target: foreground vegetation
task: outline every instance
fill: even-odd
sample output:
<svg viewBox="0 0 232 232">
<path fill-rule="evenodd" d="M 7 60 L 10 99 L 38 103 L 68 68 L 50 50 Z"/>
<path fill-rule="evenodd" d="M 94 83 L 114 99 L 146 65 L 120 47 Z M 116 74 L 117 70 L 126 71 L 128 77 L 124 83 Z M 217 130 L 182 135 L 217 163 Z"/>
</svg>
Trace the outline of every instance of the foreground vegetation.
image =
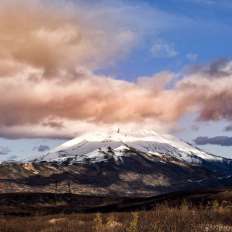
<svg viewBox="0 0 232 232">
<path fill-rule="evenodd" d="M 232 208 L 229 204 L 220 205 L 216 202 L 210 206 L 205 206 L 191 207 L 188 203 L 184 202 L 179 206 L 169 206 L 164 203 L 157 206 L 152 210 L 146 211 L 121 212 L 107 213 L 92 213 L 86 214 L 78 213 L 66 215 L 63 214 L 46 216 L 39 216 L 21 217 L 5 216 L 0 218 L 0 231 L 3 232 L 92 232 L 90 231 L 99 232 L 140 232 L 138 231 L 147 232 L 153 231 L 156 232 L 192 232 L 190 231 L 199 232 L 204 231 L 213 232 L 219 231 L 232 232 Z"/>
</svg>

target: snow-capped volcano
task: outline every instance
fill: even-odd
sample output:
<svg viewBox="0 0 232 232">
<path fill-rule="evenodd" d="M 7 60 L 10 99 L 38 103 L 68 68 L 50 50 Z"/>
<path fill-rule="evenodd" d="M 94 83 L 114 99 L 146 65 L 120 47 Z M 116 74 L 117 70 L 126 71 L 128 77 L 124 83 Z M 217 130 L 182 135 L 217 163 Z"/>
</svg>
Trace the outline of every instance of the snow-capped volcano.
<svg viewBox="0 0 232 232">
<path fill-rule="evenodd" d="M 87 133 L 63 144 L 52 150 L 41 159 L 48 162 L 55 161 L 62 162 L 68 159 L 72 162 L 101 162 L 111 158 L 115 159 L 117 161 L 121 159 L 122 157 L 127 156 L 135 155 L 139 153 L 147 158 L 169 158 L 193 164 L 200 164 L 204 161 L 222 161 L 223 158 L 209 154 L 171 136 L 166 134 L 162 135 L 152 130 L 144 130 L 133 132 L 125 132 L 119 129 L 110 131 Z"/>
<path fill-rule="evenodd" d="M 16 192 L 19 190 L 34 192 L 71 192 L 77 194 L 100 196 L 154 196 L 177 191 L 195 190 L 196 189 L 221 187 L 231 185 L 232 167 L 232 161 L 227 159 L 211 155 L 173 137 L 169 135 L 162 135 L 153 131 L 147 131 L 125 132 L 121 130 L 104 132 L 97 132 L 85 134 L 65 143 L 49 152 L 49 153 L 31 162 L 13 163 L 8 163 L 0 165 L 0 176 L 4 187 L 0 192 Z"/>
</svg>

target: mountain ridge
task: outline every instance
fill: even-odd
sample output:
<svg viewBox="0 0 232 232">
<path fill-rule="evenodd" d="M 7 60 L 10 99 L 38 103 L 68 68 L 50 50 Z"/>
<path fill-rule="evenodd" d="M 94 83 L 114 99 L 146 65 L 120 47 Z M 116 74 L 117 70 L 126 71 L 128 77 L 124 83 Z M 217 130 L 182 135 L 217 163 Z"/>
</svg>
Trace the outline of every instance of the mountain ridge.
<svg viewBox="0 0 232 232">
<path fill-rule="evenodd" d="M 175 158 L 192 164 L 197 164 L 202 163 L 202 160 L 222 162 L 229 159 L 207 153 L 189 144 L 179 140 L 169 134 L 161 135 L 152 130 L 144 130 L 131 133 L 126 133 L 122 132 L 119 130 L 105 133 L 102 132 L 88 133 L 73 139 L 63 144 L 52 150 L 41 158 L 42 161 L 60 161 L 72 158 L 78 162 L 84 161 L 85 158 L 93 162 L 102 161 L 104 157 L 101 155 L 113 155 L 113 157 L 117 159 L 127 154 L 130 149 L 138 150 L 138 152 L 145 153 L 150 156 L 163 156 Z"/>
<path fill-rule="evenodd" d="M 118 130 L 113 132 L 101 133 L 97 132 L 86 134 L 67 142 L 44 155 L 34 160 L 28 162 L 14 163 L 5 163 L 0 165 L 0 183 L 1 187 L 0 192 L 14 193 L 15 192 L 27 192 L 64 193 L 71 192 L 74 194 L 100 196 L 156 196 L 172 192 L 208 188 L 219 188 L 230 185 L 232 173 L 232 160 L 212 155 L 200 150 L 169 135 L 161 135 L 152 131 L 138 131 L 135 133 L 125 133 Z"/>
</svg>

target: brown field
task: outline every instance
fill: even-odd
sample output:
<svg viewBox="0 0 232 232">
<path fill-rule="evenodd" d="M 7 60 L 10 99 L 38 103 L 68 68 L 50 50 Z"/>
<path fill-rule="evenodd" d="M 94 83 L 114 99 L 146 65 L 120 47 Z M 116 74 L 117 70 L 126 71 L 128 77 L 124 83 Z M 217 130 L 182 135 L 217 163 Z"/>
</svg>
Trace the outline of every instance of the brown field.
<svg viewBox="0 0 232 232">
<path fill-rule="evenodd" d="M 148 200 L 149 207 L 139 206 L 141 207 L 123 208 L 119 209 L 114 206 L 111 210 L 103 208 L 99 208 L 101 212 L 96 212 L 96 208 L 91 212 L 59 211 L 49 210 L 52 203 L 51 195 L 47 200 L 47 195 L 36 204 L 34 208 L 27 203 L 37 199 L 37 195 L 30 196 L 31 195 L 21 196 L 18 200 L 14 194 L 13 201 L 8 195 L 0 196 L 1 201 L 0 208 L 0 232 L 93 232 L 154 232 L 232 232 L 232 193 L 231 188 L 225 190 L 193 193 L 189 195 L 178 194 L 156 199 L 151 205 Z M 91 200 L 88 198 L 78 198 L 77 202 L 80 207 L 80 202 Z M 60 196 L 63 200 L 67 198 L 66 194 L 65 196 Z M 99 202 L 99 199 L 94 198 L 93 201 Z M 40 206 L 43 210 L 38 210 Z M 47 209 L 46 205 L 50 206 Z M 56 201 L 56 208 L 58 206 Z M 127 200 L 125 203 L 128 204 Z"/>
<path fill-rule="evenodd" d="M 91 213 L 87 214 L 79 213 L 66 215 L 64 214 L 45 216 L 15 217 L 4 217 L 0 218 L 0 231 L 3 232 L 78 232 L 89 232 L 93 231 L 100 232 L 108 231 L 121 232 L 126 231 L 130 232 L 143 231 L 169 231 L 171 232 L 184 231 L 188 232 L 193 231 L 197 232 L 206 231 L 232 231 L 232 208 L 219 206 L 216 201 L 213 206 L 209 208 L 205 207 L 190 207 L 184 202 L 180 207 L 170 207 L 165 204 L 160 205 L 149 211 L 120 212 L 114 213 Z"/>
<path fill-rule="evenodd" d="M 206 231 L 210 232 L 219 231 L 232 231 L 232 206 L 220 206 L 216 201 L 211 207 L 191 207 L 184 201 L 180 207 L 171 207 L 166 204 L 157 205 L 154 209 L 147 211 L 122 212 L 108 213 L 90 213 L 88 214 L 78 213 L 66 215 L 64 214 L 44 216 L 14 217 L 10 216 L 0 217 L 0 231 L 3 232 L 89 232 L 93 231 L 100 232 L 108 232 L 112 231 L 117 232 L 134 232 L 141 231 L 148 232 L 152 231 L 156 232 L 189 232 L 193 231 L 197 232 Z"/>
</svg>

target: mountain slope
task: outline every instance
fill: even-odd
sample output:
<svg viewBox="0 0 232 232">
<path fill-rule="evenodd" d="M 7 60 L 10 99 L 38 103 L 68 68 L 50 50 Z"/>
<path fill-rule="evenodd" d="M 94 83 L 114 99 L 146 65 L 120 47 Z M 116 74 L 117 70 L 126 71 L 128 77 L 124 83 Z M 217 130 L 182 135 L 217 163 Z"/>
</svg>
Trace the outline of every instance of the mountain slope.
<svg viewBox="0 0 232 232">
<path fill-rule="evenodd" d="M 71 192 L 76 194 L 98 196 L 151 196 L 166 194 L 171 192 L 228 186 L 232 183 L 232 162 L 231 160 L 211 155 L 192 146 L 176 139 L 169 135 L 161 135 L 153 131 L 141 131 L 134 133 L 124 133 L 119 131 L 109 132 L 99 132 L 86 134 L 70 141 L 54 149 L 44 156 L 30 162 L 24 163 L 7 163 L 0 165 L 0 192 L 41 192 L 62 193 Z"/>
<path fill-rule="evenodd" d="M 178 140 L 170 135 L 161 135 L 153 131 L 142 131 L 131 133 L 124 133 L 119 131 L 112 131 L 107 133 L 99 132 L 85 134 L 79 137 L 69 141 L 56 148 L 40 159 L 41 160 L 50 162 L 53 161 L 61 162 L 69 160 L 72 163 L 86 163 L 93 162 L 91 163 L 106 161 L 111 158 L 119 162 L 125 157 L 140 153 L 144 158 L 152 160 L 159 158 L 165 162 L 165 160 L 169 160 L 169 162 L 182 162 L 193 165 L 204 165 L 208 163 L 209 165 L 216 164 L 221 165 L 226 170 L 227 163 L 230 163 L 230 160 L 209 154 L 194 147 L 184 142 Z"/>
</svg>

